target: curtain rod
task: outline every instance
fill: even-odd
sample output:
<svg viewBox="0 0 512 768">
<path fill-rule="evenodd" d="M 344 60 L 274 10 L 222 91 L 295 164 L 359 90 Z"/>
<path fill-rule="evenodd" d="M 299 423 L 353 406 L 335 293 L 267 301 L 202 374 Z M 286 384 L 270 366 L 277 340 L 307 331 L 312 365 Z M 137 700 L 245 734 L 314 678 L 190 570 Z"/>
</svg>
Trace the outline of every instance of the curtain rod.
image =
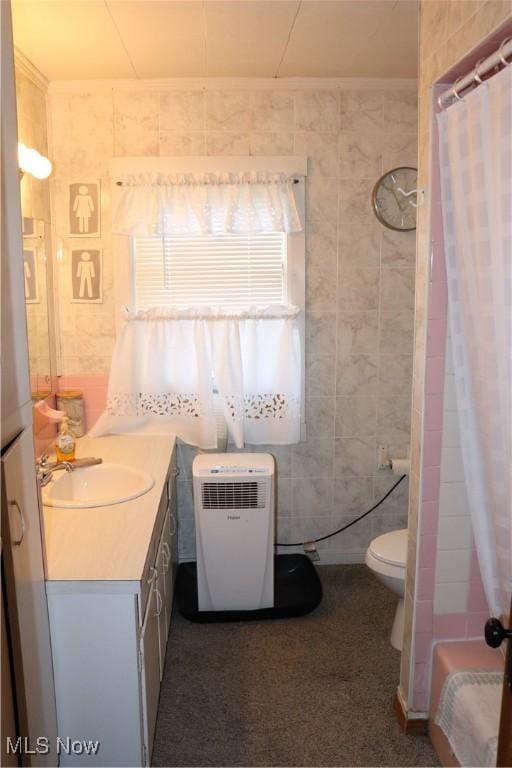
<svg viewBox="0 0 512 768">
<path fill-rule="evenodd" d="M 128 185 L 124 182 L 119 180 L 114 183 L 118 186 L 124 186 Z M 295 178 L 291 179 L 293 182 L 293 184 L 297 184 L 300 183 L 300 179 L 298 178 Z"/>
<path fill-rule="evenodd" d="M 475 84 L 479 85 L 482 81 L 482 76 L 488 73 L 496 67 L 501 65 L 508 66 L 512 64 L 512 61 L 507 61 L 507 57 L 512 55 L 512 37 L 504 39 L 496 51 L 489 56 L 477 62 L 474 68 L 466 75 L 458 78 L 452 86 L 441 93 L 438 99 L 439 106 L 443 109 L 451 104 L 455 100 L 461 100 L 460 93 L 471 85 Z"/>
</svg>

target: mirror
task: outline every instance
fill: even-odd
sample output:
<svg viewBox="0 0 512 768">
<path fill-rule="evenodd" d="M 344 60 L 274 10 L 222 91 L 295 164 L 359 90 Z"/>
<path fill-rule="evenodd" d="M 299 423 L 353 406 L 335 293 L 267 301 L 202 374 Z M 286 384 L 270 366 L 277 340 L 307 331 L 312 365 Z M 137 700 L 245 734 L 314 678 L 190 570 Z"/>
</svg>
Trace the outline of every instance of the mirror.
<svg viewBox="0 0 512 768">
<path fill-rule="evenodd" d="M 49 310 L 49 288 L 47 236 L 44 220 L 23 217 L 23 262 L 29 357 L 32 397 L 34 401 L 46 398 L 52 391 L 51 383 L 52 379 L 50 345 Z"/>
</svg>

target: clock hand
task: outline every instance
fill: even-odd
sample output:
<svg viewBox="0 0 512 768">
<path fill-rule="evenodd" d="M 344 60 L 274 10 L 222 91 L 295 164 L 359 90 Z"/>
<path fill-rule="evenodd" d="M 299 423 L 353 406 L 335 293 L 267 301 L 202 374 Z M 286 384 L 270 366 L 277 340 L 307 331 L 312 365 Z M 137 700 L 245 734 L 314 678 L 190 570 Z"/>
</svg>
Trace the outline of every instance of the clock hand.
<svg viewBox="0 0 512 768">
<path fill-rule="evenodd" d="M 398 197 L 395 191 L 395 187 L 391 187 L 390 190 L 392 193 L 401 212 L 405 211 L 404 210 L 402 203 L 402 202 Z"/>
<path fill-rule="evenodd" d="M 410 190 L 409 192 L 404 191 L 401 187 L 398 187 L 398 191 L 405 197 L 408 197 L 414 194 L 418 195 L 417 194 L 417 189 Z M 418 207 L 418 204 L 411 200 L 407 200 L 408 203 L 416 208 Z"/>
</svg>

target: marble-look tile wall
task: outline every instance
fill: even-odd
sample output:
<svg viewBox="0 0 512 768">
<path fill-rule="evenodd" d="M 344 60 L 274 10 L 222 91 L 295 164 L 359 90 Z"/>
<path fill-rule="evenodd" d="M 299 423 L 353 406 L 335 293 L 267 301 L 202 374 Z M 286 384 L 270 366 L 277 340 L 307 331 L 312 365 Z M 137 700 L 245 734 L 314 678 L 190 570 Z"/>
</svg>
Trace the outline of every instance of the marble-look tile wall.
<svg viewBox="0 0 512 768">
<path fill-rule="evenodd" d="M 443 618 L 434 614 L 434 597 L 437 574 L 436 551 L 440 532 L 444 543 L 443 528 L 439 531 L 438 520 L 441 485 L 441 441 L 443 414 L 444 372 L 447 304 L 438 172 L 433 111 L 436 83 L 452 83 L 461 72 L 467 72 L 487 50 L 491 36 L 496 35 L 494 49 L 512 28 L 512 0 L 422 0 L 420 8 L 419 156 L 418 171 L 419 185 L 426 190 L 425 203 L 418 214 L 416 278 L 415 332 L 411 429 L 411 463 L 409 513 L 409 543 L 405 603 L 405 632 L 399 693 L 405 709 L 417 716 L 427 712 L 429 697 L 429 666 L 432 638 L 453 635 L 455 625 L 443 626 Z M 470 594 L 463 636 L 474 632 L 482 600 L 477 564 L 473 556 L 470 566 Z M 475 613 L 475 621 L 467 617 Z M 508 31 L 502 26 L 508 22 Z"/>
<path fill-rule="evenodd" d="M 298 446 L 270 448 L 278 464 L 278 539 L 284 542 L 314 538 L 348 522 L 388 491 L 392 480 L 389 472 L 377 470 L 376 444 L 388 444 L 392 455 L 408 456 L 413 332 L 415 233 L 394 233 L 378 223 L 369 206 L 372 187 L 383 171 L 401 165 L 416 165 L 417 98 L 415 82 L 378 81 L 288 90 L 284 85 L 252 88 L 249 80 L 227 90 L 206 85 L 200 90 L 177 90 L 177 85 L 155 89 L 155 85 L 66 92 L 62 84 L 50 92 L 52 148 L 55 170 L 53 192 L 57 236 L 62 243 L 62 260 L 59 264 L 62 372 L 66 375 L 102 375 L 108 370 L 114 338 L 115 315 L 110 227 L 109 161 L 112 156 L 155 155 L 307 155 L 310 161 L 307 182 L 307 326 L 306 357 L 308 438 Z M 104 302 L 93 306 L 70 303 L 70 250 L 84 243 L 67 237 L 67 184 L 81 180 L 102 180 L 102 236 L 88 244 L 104 248 Z M 407 489 L 404 485 L 375 514 L 342 536 L 321 545 L 322 560 L 360 561 L 372 536 L 407 525 Z M 184 445 L 180 451 L 181 472 L 179 483 L 181 556 L 190 558 L 194 553 L 191 482 L 191 450 Z"/>
</svg>

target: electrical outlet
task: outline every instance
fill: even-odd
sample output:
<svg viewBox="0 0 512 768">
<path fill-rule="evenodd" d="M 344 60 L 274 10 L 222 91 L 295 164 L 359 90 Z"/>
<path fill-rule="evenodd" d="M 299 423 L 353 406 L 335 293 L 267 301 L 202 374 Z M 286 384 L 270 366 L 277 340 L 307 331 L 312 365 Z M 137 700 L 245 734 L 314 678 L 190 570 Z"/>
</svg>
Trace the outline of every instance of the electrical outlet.
<svg viewBox="0 0 512 768">
<path fill-rule="evenodd" d="M 310 542 L 303 544 L 304 553 L 307 555 L 312 562 L 320 561 L 320 556 L 314 542 Z"/>
</svg>

